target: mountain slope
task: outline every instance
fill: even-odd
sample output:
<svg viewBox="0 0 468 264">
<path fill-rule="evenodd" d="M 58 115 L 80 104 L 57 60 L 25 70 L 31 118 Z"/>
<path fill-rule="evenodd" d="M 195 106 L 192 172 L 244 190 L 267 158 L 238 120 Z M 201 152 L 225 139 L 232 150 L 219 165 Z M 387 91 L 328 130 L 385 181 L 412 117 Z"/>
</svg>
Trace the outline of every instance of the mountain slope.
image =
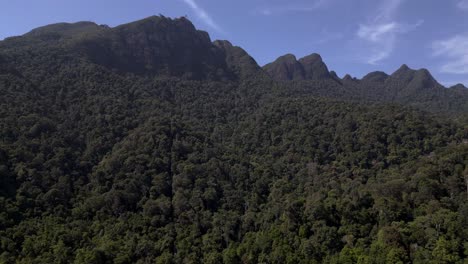
<svg viewBox="0 0 468 264">
<path fill-rule="evenodd" d="M 327 66 L 324 64 L 320 55 L 314 53 L 308 56 L 302 58 L 297 61 L 295 56 L 291 54 L 288 54 L 280 57 L 275 61 L 271 63 L 264 66 L 263 68 L 273 79 L 282 81 L 289 80 L 316 80 L 333 79 L 331 75 L 328 70 Z"/>
<path fill-rule="evenodd" d="M 212 43 L 207 33 L 202 31 L 196 30 L 192 23 L 185 18 L 173 19 L 155 16 L 113 28 L 105 26 L 99 26 L 90 22 L 80 22 L 72 24 L 60 23 L 36 29 L 21 37 L 7 39 L 0 45 L 0 49 L 10 56 L 21 57 L 17 50 L 19 46 L 20 52 L 33 48 L 27 44 L 38 43 L 40 47 L 44 45 L 46 50 L 38 51 L 43 55 L 50 52 L 50 47 L 54 46 L 64 54 L 74 55 L 88 60 L 93 63 L 122 72 L 144 75 L 157 75 L 182 77 L 188 79 L 233 80 L 240 77 L 242 71 L 254 72 L 258 66 L 254 60 L 240 48 L 231 45 L 219 46 Z M 227 59 L 229 53 L 232 58 Z"/>
<path fill-rule="evenodd" d="M 403 105 L 408 105 L 433 112 L 447 114 L 463 114 L 468 112 L 468 89 L 460 89 L 464 87 L 458 86 L 454 89 L 448 89 L 439 84 L 427 69 L 414 70 L 403 64 L 399 69 L 390 75 L 383 72 L 371 72 L 360 80 L 347 75 L 340 80 L 333 71 L 329 71 L 319 54 L 313 54 L 297 60 L 293 54 L 287 54 L 264 66 L 263 70 L 273 79 L 291 88 L 290 93 L 308 94 L 317 96 L 350 101 L 382 103 L 395 103 Z"/>
<path fill-rule="evenodd" d="M 291 54 L 287 54 L 278 58 L 276 61 L 266 65 L 263 68 L 271 77 L 277 80 L 305 80 L 305 71 L 301 63 L 297 61 L 295 56 Z"/>
<path fill-rule="evenodd" d="M 382 73 L 372 74 L 361 80 L 350 77 L 338 80 L 316 54 L 298 61 L 292 56 L 283 58 L 286 64 L 278 68 L 287 80 L 273 81 L 244 50 L 225 41 L 211 42 L 206 34 L 195 30 L 187 19 L 150 18 L 113 28 L 87 23 L 52 25 L 0 42 L 0 263 L 357 263 L 378 263 L 383 260 L 393 263 L 443 263 L 448 259 L 455 263 L 466 259 L 468 213 L 466 183 L 468 169 L 467 124 L 414 108 L 428 106 L 445 111 L 445 105 L 434 107 L 438 103 L 454 103 L 455 111 L 462 111 L 463 86 L 443 90 L 426 72 L 407 69 L 390 77 Z M 401 98 L 406 90 L 410 92 L 406 102 Z"/>
</svg>

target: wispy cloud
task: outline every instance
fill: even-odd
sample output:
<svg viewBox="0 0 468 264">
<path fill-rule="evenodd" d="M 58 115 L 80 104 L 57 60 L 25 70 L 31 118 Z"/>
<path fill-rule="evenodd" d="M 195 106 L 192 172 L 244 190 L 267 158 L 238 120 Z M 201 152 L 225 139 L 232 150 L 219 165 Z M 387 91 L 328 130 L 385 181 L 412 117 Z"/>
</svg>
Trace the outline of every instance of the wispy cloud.
<svg viewBox="0 0 468 264">
<path fill-rule="evenodd" d="M 383 0 L 383 1 L 377 12 L 377 15 L 372 19 L 376 22 L 381 21 L 385 21 L 392 20 L 394 17 L 399 8 L 404 1 L 405 0 Z"/>
<path fill-rule="evenodd" d="M 366 45 L 370 53 L 364 57 L 366 63 L 374 65 L 385 59 L 391 55 L 398 40 L 398 36 L 411 31 L 422 25 L 423 21 L 421 20 L 414 24 L 406 24 L 397 22 L 394 18 L 397 12 L 404 0 L 384 0 L 378 10 L 377 15 L 369 19 L 369 22 L 365 24 L 360 24 L 356 34 L 358 38 L 366 42 Z"/>
<path fill-rule="evenodd" d="M 435 41 L 432 46 L 433 51 L 433 55 L 437 56 L 441 56 L 445 57 L 447 61 L 442 66 L 440 70 L 445 73 L 460 74 L 468 74 L 468 33 L 463 35 L 457 35 L 447 39 L 443 40 Z"/>
<path fill-rule="evenodd" d="M 304 5 L 299 5 L 294 3 L 294 0 L 293 2 L 286 5 L 271 6 L 263 7 L 258 9 L 253 13 L 264 15 L 266 16 L 283 14 L 290 13 L 307 12 L 311 12 L 319 9 L 326 6 L 328 3 L 332 1 L 333 0 L 316 0 L 311 3 L 312 4 Z"/>
<path fill-rule="evenodd" d="M 344 38 L 345 36 L 345 34 L 340 32 L 331 32 L 326 29 L 324 29 L 317 35 L 317 39 L 312 42 L 313 45 L 322 45 L 330 42 L 339 40 Z"/>
<path fill-rule="evenodd" d="M 457 2 L 457 7 L 463 10 L 467 10 L 468 12 L 468 0 L 459 0 L 458 4 Z"/>
<path fill-rule="evenodd" d="M 396 32 L 395 31 L 398 25 L 394 22 L 390 22 L 390 23 L 379 24 L 375 25 L 360 25 L 357 35 L 361 38 L 367 40 L 371 42 L 378 43 L 390 33 Z"/>
<path fill-rule="evenodd" d="M 195 0 L 181 0 L 184 2 L 188 5 L 203 22 L 210 27 L 221 33 L 224 33 L 224 31 L 212 18 L 208 13 L 195 2 Z"/>
</svg>

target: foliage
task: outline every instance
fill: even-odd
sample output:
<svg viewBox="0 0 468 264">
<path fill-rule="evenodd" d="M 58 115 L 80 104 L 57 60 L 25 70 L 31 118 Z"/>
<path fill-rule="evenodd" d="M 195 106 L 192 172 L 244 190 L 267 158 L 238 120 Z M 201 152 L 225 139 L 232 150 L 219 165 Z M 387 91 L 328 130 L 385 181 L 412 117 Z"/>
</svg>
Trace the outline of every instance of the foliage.
<svg viewBox="0 0 468 264">
<path fill-rule="evenodd" d="M 98 64 L 86 57 L 72 56 L 65 46 L 52 46 L 40 31 L 37 35 L 0 42 L 0 57 L 7 57 L 8 66 L 0 69 L 0 242 L 0 263 L 409 263 L 462 263 L 468 256 L 468 211 L 467 198 L 468 160 L 467 127 L 462 118 L 456 121 L 404 106 L 365 103 L 321 98 L 297 90 L 295 86 L 276 83 L 261 74 L 230 81 L 198 80 L 123 72 Z"/>
</svg>

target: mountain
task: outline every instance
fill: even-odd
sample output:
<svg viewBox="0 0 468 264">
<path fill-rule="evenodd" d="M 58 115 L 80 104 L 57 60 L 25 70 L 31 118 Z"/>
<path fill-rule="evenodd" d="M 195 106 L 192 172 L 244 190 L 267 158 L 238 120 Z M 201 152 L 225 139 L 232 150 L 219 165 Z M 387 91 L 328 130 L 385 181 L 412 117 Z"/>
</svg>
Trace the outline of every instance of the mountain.
<svg viewBox="0 0 468 264">
<path fill-rule="evenodd" d="M 65 53 L 85 58 L 95 64 L 122 72 L 129 72 L 142 75 L 155 75 L 176 76 L 191 79 L 233 80 L 248 72 L 254 74 L 259 65 L 241 48 L 230 45 L 217 45 L 211 42 L 209 35 L 203 31 L 196 30 L 192 23 L 186 18 L 171 19 L 164 17 L 153 16 L 145 19 L 113 28 L 103 25 L 99 26 L 92 22 L 64 23 L 55 24 L 35 29 L 21 37 L 8 39 L 2 43 L 3 50 L 9 50 L 19 46 L 25 49 L 31 47 L 24 47 L 30 43 L 36 43 L 61 50 Z"/>
<path fill-rule="evenodd" d="M 273 62 L 264 66 L 263 68 L 267 74 L 269 74 L 273 79 L 282 81 L 291 80 L 314 80 L 333 79 L 327 68 L 320 55 L 315 53 L 308 56 L 302 58 L 297 61 L 295 56 L 291 54 L 288 54 L 280 57 Z"/>
<path fill-rule="evenodd" d="M 314 54 L 309 55 L 300 59 L 299 61 L 302 66 L 303 66 L 305 74 L 305 79 L 314 80 L 330 79 L 331 77 L 327 67 L 319 54 L 314 53 Z"/>
<path fill-rule="evenodd" d="M 185 18 L 174 19 L 158 16 L 114 27 L 87 22 L 53 24 L 0 42 L 0 263 L 356 263 L 460 263 L 467 259 L 468 229 L 467 179 L 468 175 L 468 112 L 466 90 L 461 84 L 447 89 L 438 84 L 427 70 L 413 70 L 405 65 L 391 75 L 376 71 L 359 80 L 348 75 L 340 79 L 316 53 L 298 60 L 292 55 L 286 55 L 261 69 L 247 52 L 227 41 L 212 41 L 206 33 L 198 30 Z"/>
<path fill-rule="evenodd" d="M 336 74 L 329 71 L 321 56 L 315 53 L 297 60 L 293 54 L 287 54 L 261 68 L 250 55 L 241 48 L 234 46 L 228 41 L 211 41 L 207 33 L 196 29 L 190 21 L 184 17 L 175 19 L 159 16 L 154 16 L 112 28 L 105 25 L 98 25 L 92 22 L 60 23 L 38 28 L 22 36 L 9 38 L 0 43 L 0 58 L 6 62 L 0 64 L 0 70 L 9 72 L 19 76 L 21 72 L 27 72 L 31 65 L 40 69 L 62 67 L 63 63 L 78 65 L 82 64 L 84 60 L 98 66 L 117 71 L 122 74 L 129 73 L 145 76 L 175 77 L 192 80 L 237 81 L 256 76 L 284 82 L 295 81 L 294 88 L 301 93 L 307 92 L 314 95 L 353 101 L 369 101 L 395 103 L 414 106 L 433 112 L 463 112 L 468 110 L 468 90 L 446 89 L 438 83 L 426 69 L 412 70 L 406 64 L 391 75 L 381 72 L 374 72 L 367 75 L 361 80 L 346 75 L 342 80 Z"/>
<path fill-rule="evenodd" d="M 264 66 L 263 69 L 273 78 L 277 80 L 305 80 L 305 71 L 301 63 L 297 61 L 295 56 L 291 54 L 286 55 L 282 56 L 277 59 L 273 62 Z"/>
<path fill-rule="evenodd" d="M 387 79 L 389 76 L 389 75 L 385 73 L 380 71 L 375 71 L 377 72 L 372 72 L 364 76 L 362 79 L 363 82 L 382 83 L 384 83 Z"/>
<path fill-rule="evenodd" d="M 221 50 L 225 59 L 226 66 L 227 66 L 229 71 L 239 78 L 246 78 L 258 74 L 262 74 L 259 66 L 253 58 L 246 52 L 241 48 L 233 45 L 228 41 L 219 41 L 219 40 L 212 43 Z"/>
<path fill-rule="evenodd" d="M 468 88 L 466 87 L 462 84 L 457 84 L 449 88 L 451 89 L 455 89 L 459 90 L 463 91 L 465 91 L 463 90 Z"/>
<path fill-rule="evenodd" d="M 436 113 L 465 113 L 468 109 L 468 90 L 464 89 L 448 89 L 439 84 L 427 69 L 414 70 L 403 64 L 400 68 L 390 75 L 380 71 L 372 72 L 366 75 L 361 79 L 354 78 L 347 74 L 341 80 L 334 71 L 329 71 L 321 56 L 315 53 L 298 60 L 291 54 L 287 54 L 264 66 L 263 70 L 273 79 L 281 82 L 290 88 L 290 93 L 298 92 L 317 96 L 350 101 L 385 103 L 395 103 L 403 105 L 408 105 Z M 294 84 L 287 83 L 294 80 Z"/>
<path fill-rule="evenodd" d="M 398 70 L 391 75 L 387 82 L 392 83 L 392 81 L 396 85 L 401 84 L 402 88 L 408 91 L 420 91 L 424 89 L 429 89 L 440 88 L 442 87 L 432 76 L 427 69 L 414 70 L 409 68 L 407 65 L 402 65 Z"/>
</svg>

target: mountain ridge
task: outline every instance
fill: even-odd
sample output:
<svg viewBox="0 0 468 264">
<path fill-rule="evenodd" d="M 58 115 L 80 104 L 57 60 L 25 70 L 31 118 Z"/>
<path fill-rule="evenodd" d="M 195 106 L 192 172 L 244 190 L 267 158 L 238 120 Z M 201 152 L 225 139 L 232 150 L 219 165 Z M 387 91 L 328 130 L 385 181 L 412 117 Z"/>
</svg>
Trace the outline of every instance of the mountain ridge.
<svg viewBox="0 0 468 264">
<path fill-rule="evenodd" d="M 313 80 L 334 79 L 329 71 L 327 65 L 323 61 L 321 56 L 316 53 L 312 53 L 297 60 L 295 56 L 291 54 L 287 54 L 279 57 L 278 59 L 273 62 L 262 67 L 273 79 L 280 81 L 299 80 Z"/>
<path fill-rule="evenodd" d="M 335 72 L 331 71 L 318 53 L 313 53 L 298 59 L 292 54 L 281 55 L 276 60 L 261 67 L 246 51 L 226 40 L 212 40 L 207 32 L 199 30 L 185 17 L 169 18 L 162 16 L 153 16 L 113 27 L 86 21 L 71 23 L 58 23 L 34 29 L 22 36 L 9 38 L 0 42 L 0 58 L 4 58 L 0 65 L 0 71 L 19 72 L 26 70 L 22 65 L 28 65 L 31 55 L 42 60 L 36 60 L 36 68 L 62 67 L 64 63 L 80 64 L 83 59 L 101 67 L 124 74 L 134 74 L 146 76 L 183 78 L 189 80 L 240 81 L 255 78 L 272 79 L 291 89 L 289 82 L 296 82 L 293 86 L 304 92 L 320 96 L 343 100 L 372 101 L 418 105 L 436 111 L 442 111 L 441 104 L 445 108 L 453 104 L 449 109 L 467 109 L 468 91 L 459 86 L 455 89 L 446 89 L 438 83 L 427 69 L 413 70 L 405 64 L 391 74 L 378 71 L 369 73 L 360 79 L 346 75 L 340 79 Z"/>
<path fill-rule="evenodd" d="M 162 16 L 151 16 L 146 18 L 112 27 L 105 25 L 99 25 L 91 21 L 81 21 L 70 23 L 56 23 L 38 27 L 20 36 L 9 37 L 0 42 L 4 42 L 13 39 L 24 37 L 42 37 L 53 34 L 63 37 L 68 37 L 99 32 L 114 31 L 122 32 L 130 31 L 147 26 L 163 27 L 172 24 L 179 29 L 185 28 L 187 32 L 196 32 L 200 38 L 196 41 L 203 42 L 209 42 L 215 46 L 222 49 L 237 49 L 241 57 L 246 56 L 248 61 L 249 67 L 255 71 L 261 68 L 275 80 L 312 80 L 335 79 L 336 73 L 332 74 L 328 67 L 321 57 L 319 53 L 312 53 L 297 60 L 293 54 L 286 54 L 279 57 L 274 61 L 260 67 L 252 56 L 240 47 L 232 45 L 228 40 L 217 40 L 211 41 L 209 34 L 205 31 L 196 29 L 192 22 L 185 17 L 173 18 Z M 386 79 L 386 77 L 403 78 L 412 78 L 405 75 L 416 72 L 418 74 L 426 75 L 431 82 L 437 82 L 427 69 L 414 70 L 404 64 L 393 73 L 389 74 L 380 71 L 370 72 L 362 78 L 355 80 L 372 81 Z M 229 45 L 218 45 L 223 42 Z M 346 79 L 345 76 L 341 80 Z M 235 54 L 237 52 L 230 52 Z"/>
<path fill-rule="evenodd" d="M 58 23 L 36 28 L 21 36 L 8 38 L 0 42 L 0 46 L 10 44 L 15 47 L 18 42 L 39 41 L 43 45 L 57 46 L 84 57 L 96 64 L 123 72 L 130 72 L 136 74 L 176 76 L 191 79 L 233 80 L 240 78 L 240 75 L 250 75 L 238 68 L 247 67 L 247 71 L 255 72 L 258 66 L 254 59 L 241 48 L 232 45 L 218 46 L 212 42 L 208 33 L 197 29 L 189 20 L 183 17 L 173 19 L 161 16 L 152 16 L 140 20 L 112 27 L 85 21 L 73 23 Z M 235 58 L 226 58 L 234 55 Z M 235 65 L 237 62 L 244 65 Z"/>
</svg>

